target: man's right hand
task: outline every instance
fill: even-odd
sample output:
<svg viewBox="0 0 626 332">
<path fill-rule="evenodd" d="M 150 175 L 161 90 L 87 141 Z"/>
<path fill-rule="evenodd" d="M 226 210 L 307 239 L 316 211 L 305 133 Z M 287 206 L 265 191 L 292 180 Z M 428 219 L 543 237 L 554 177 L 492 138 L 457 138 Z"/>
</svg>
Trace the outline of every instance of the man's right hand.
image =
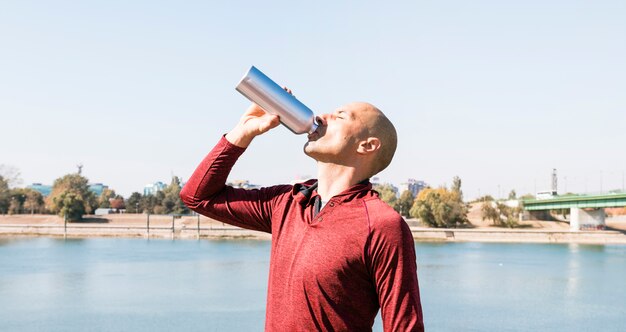
<svg viewBox="0 0 626 332">
<path fill-rule="evenodd" d="M 256 136 L 260 135 L 279 125 L 280 121 L 278 116 L 267 113 L 261 107 L 254 103 L 248 109 L 241 118 L 237 126 L 224 137 L 231 143 L 242 148 L 246 148 Z"/>
</svg>

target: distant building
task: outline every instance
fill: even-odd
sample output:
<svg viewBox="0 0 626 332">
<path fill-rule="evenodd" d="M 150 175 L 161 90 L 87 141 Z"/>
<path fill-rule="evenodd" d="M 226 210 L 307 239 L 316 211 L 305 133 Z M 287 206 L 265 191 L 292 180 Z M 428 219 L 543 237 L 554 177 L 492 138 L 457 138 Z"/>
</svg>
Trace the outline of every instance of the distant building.
<svg viewBox="0 0 626 332">
<path fill-rule="evenodd" d="M 104 190 L 108 189 L 108 186 L 104 185 L 101 183 L 96 183 L 94 184 L 89 184 L 89 190 L 92 192 L 98 197 L 101 195 Z"/>
<path fill-rule="evenodd" d="M 143 193 L 144 196 L 152 195 L 156 195 L 156 193 L 163 190 L 166 186 L 163 182 L 158 181 L 151 184 L 148 184 L 144 186 Z"/>
<path fill-rule="evenodd" d="M 52 190 L 52 186 L 50 185 L 44 185 L 40 183 L 34 183 L 26 187 L 29 189 L 31 189 L 36 191 L 42 194 L 42 196 L 46 197 L 49 196 Z"/>
<path fill-rule="evenodd" d="M 557 196 L 558 195 L 556 191 L 554 190 L 551 190 L 547 191 L 537 192 L 535 196 L 537 200 L 542 199 L 549 199 Z"/>
<path fill-rule="evenodd" d="M 260 187 L 259 185 L 251 184 L 250 185 L 249 180 L 235 180 L 232 182 L 227 184 L 229 185 L 236 188 L 251 189 L 259 189 Z"/>
<path fill-rule="evenodd" d="M 421 190 L 422 190 L 428 187 L 428 184 L 423 181 L 418 180 L 414 179 L 407 179 L 409 180 L 405 183 L 400 184 L 399 190 L 400 194 L 405 191 L 408 190 L 412 192 L 413 196 L 417 196 Z"/>
</svg>

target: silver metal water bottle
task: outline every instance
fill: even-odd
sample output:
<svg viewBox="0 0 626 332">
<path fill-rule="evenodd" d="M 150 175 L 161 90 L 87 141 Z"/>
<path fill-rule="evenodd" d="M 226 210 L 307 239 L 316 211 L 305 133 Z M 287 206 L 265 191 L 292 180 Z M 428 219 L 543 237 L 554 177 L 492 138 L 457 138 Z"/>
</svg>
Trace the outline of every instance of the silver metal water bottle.
<svg viewBox="0 0 626 332">
<path fill-rule="evenodd" d="M 247 98 L 261 107 L 268 113 L 278 115 L 282 124 L 296 134 L 312 133 L 317 129 L 318 125 L 315 121 L 315 115 L 310 109 L 292 95 L 286 91 L 255 67 L 253 65 L 239 83 L 235 89 Z"/>
</svg>

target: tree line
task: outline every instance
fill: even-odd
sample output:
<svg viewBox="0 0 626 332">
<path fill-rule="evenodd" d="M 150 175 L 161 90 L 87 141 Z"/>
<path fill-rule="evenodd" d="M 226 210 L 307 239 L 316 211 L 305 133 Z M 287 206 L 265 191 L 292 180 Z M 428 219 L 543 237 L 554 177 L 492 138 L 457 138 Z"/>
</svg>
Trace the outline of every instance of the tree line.
<svg viewBox="0 0 626 332">
<path fill-rule="evenodd" d="M 461 188 L 461 179 L 456 176 L 450 189 L 444 186 L 437 188 L 424 188 L 415 198 L 411 191 L 405 190 L 398 198 L 393 187 L 389 184 L 378 185 L 373 188 L 379 193 L 379 197 L 404 217 L 419 219 L 429 227 L 446 228 L 462 227 L 470 224 L 467 216 L 470 204 L 463 201 L 463 194 Z M 519 226 L 519 215 L 523 210 L 522 201 L 518 202 L 518 206 L 512 207 L 500 201 L 496 201 L 493 197 L 486 195 L 473 202 L 481 205 L 482 220 L 491 220 L 494 226 L 514 228 Z M 508 196 L 508 200 L 517 200 L 517 195 L 513 189 Z M 521 198 L 532 198 L 532 195 L 525 195 Z"/>
<path fill-rule="evenodd" d="M 105 188 L 99 196 L 89 189 L 88 179 L 77 173 L 68 174 L 55 180 L 50 195 L 44 198 L 40 192 L 29 188 L 11 188 L 17 181 L 18 175 L 14 172 L 8 176 L 0 175 L 0 214 L 57 214 L 71 221 L 79 221 L 86 215 L 93 214 L 97 208 L 110 208 L 118 211 L 123 210 L 127 213 L 173 214 L 186 214 L 190 212 L 179 197 L 182 186 L 180 178 L 173 176 L 169 185 L 152 195 L 145 195 L 134 191 L 127 199 L 117 194 L 114 189 Z M 404 217 L 419 219 L 428 226 L 442 228 L 461 227 L 470 223 L 467 217 L 469 205 L 463 201 L 460 178 L 455 176 L 451 187 L 427 188 L 420 191 L 416 198 L 409 189 L 401 193 L 399 197 L 391 184 L 376 185 L 374 188 L 382 199 Z M 481 211 L 484 219 L 490 219 L 495 226 L 516 227 L 521 208 L 511 208 L 489 196 L 476 200 L 482 202 Z M 509 199 L 515 199 L 516 195 L 513 190 L 509 195 Z"/>
<path fill-rule="evenodd" d="M 162 190 L 153 195 L 144 195 L 138 192 L 134 192 L 126 199 L 122 196 L 117 194 L 113 189 L 105 188 L 99 196 L 89 189 L 89 182 L 87 178 L 77 173 L 72 173 L 59 178 L 54 181 L 50 195 L 44 198 L 40 192 L 29 188 L 10 188 L 11 180 L 0 175 L 0 214 L 23 214 L 27 213 L 50 214 L 57 214 L 71 221 L 81 221 L 84 215 L 93 214 L 97 208 L 109 208 L 118 210 L 124 210 L 128 213 L 173 214 L 185 214 L 190 212 L 183 203 L 179 196 L 181 189 L 181 180 L 177 176 L 172 177 L 171 183 Z"/>
</svg>

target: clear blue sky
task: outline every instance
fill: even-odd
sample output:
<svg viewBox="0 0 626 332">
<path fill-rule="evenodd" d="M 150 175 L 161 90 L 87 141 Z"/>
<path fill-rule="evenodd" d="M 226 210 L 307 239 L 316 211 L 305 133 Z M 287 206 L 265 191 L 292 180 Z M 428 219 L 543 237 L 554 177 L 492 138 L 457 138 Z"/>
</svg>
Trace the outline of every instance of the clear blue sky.
<svg viewBox="0 0 626 332">
<path fill-rule="evenodd" d="M 626 3 L 622 0 L 608 1 L 405 1 L 401 2 L 323 1 L 302 3 L 294 1 L 1 1 L 0 5 L 0 163 L 20 169 L 24 185 L 34 182 L 48 183 L 84 164 L 83 174 L 93 182 L 103 182 L 125 196 L 156 180 L 168 182 L 172 173 L 187 179 L 197 164 L 224 133 L 234 126 L 249 103 L 233 89 L 242 75 L 253 63 L 280 84 L 289 86 L 300 100 L 320 114 L 351 101 L 366 100 L 380 107 L 396 125 L 399 133 L 399 146 L 393 164 L 379 176 L 381 181 L 398 184 L 409 178 L 422 179 L 435 186 L 450 183 L 453 176 L 460 175 L 467 198 L 481 194 L 504 195 L 513 188 L 521 194 L 549 188 L 551 168 L 558 168 L 561 191 L 595 191 L 621 188 L 626 165 Z M 315 176 L 315 163 L 302 153 L 305 136 L 296 136 L 282 127 L 256 140 L 233 170 L 231 179 L 247 179 L 262 186 L 288 182 L 299 176 Z"/>
</svg>

